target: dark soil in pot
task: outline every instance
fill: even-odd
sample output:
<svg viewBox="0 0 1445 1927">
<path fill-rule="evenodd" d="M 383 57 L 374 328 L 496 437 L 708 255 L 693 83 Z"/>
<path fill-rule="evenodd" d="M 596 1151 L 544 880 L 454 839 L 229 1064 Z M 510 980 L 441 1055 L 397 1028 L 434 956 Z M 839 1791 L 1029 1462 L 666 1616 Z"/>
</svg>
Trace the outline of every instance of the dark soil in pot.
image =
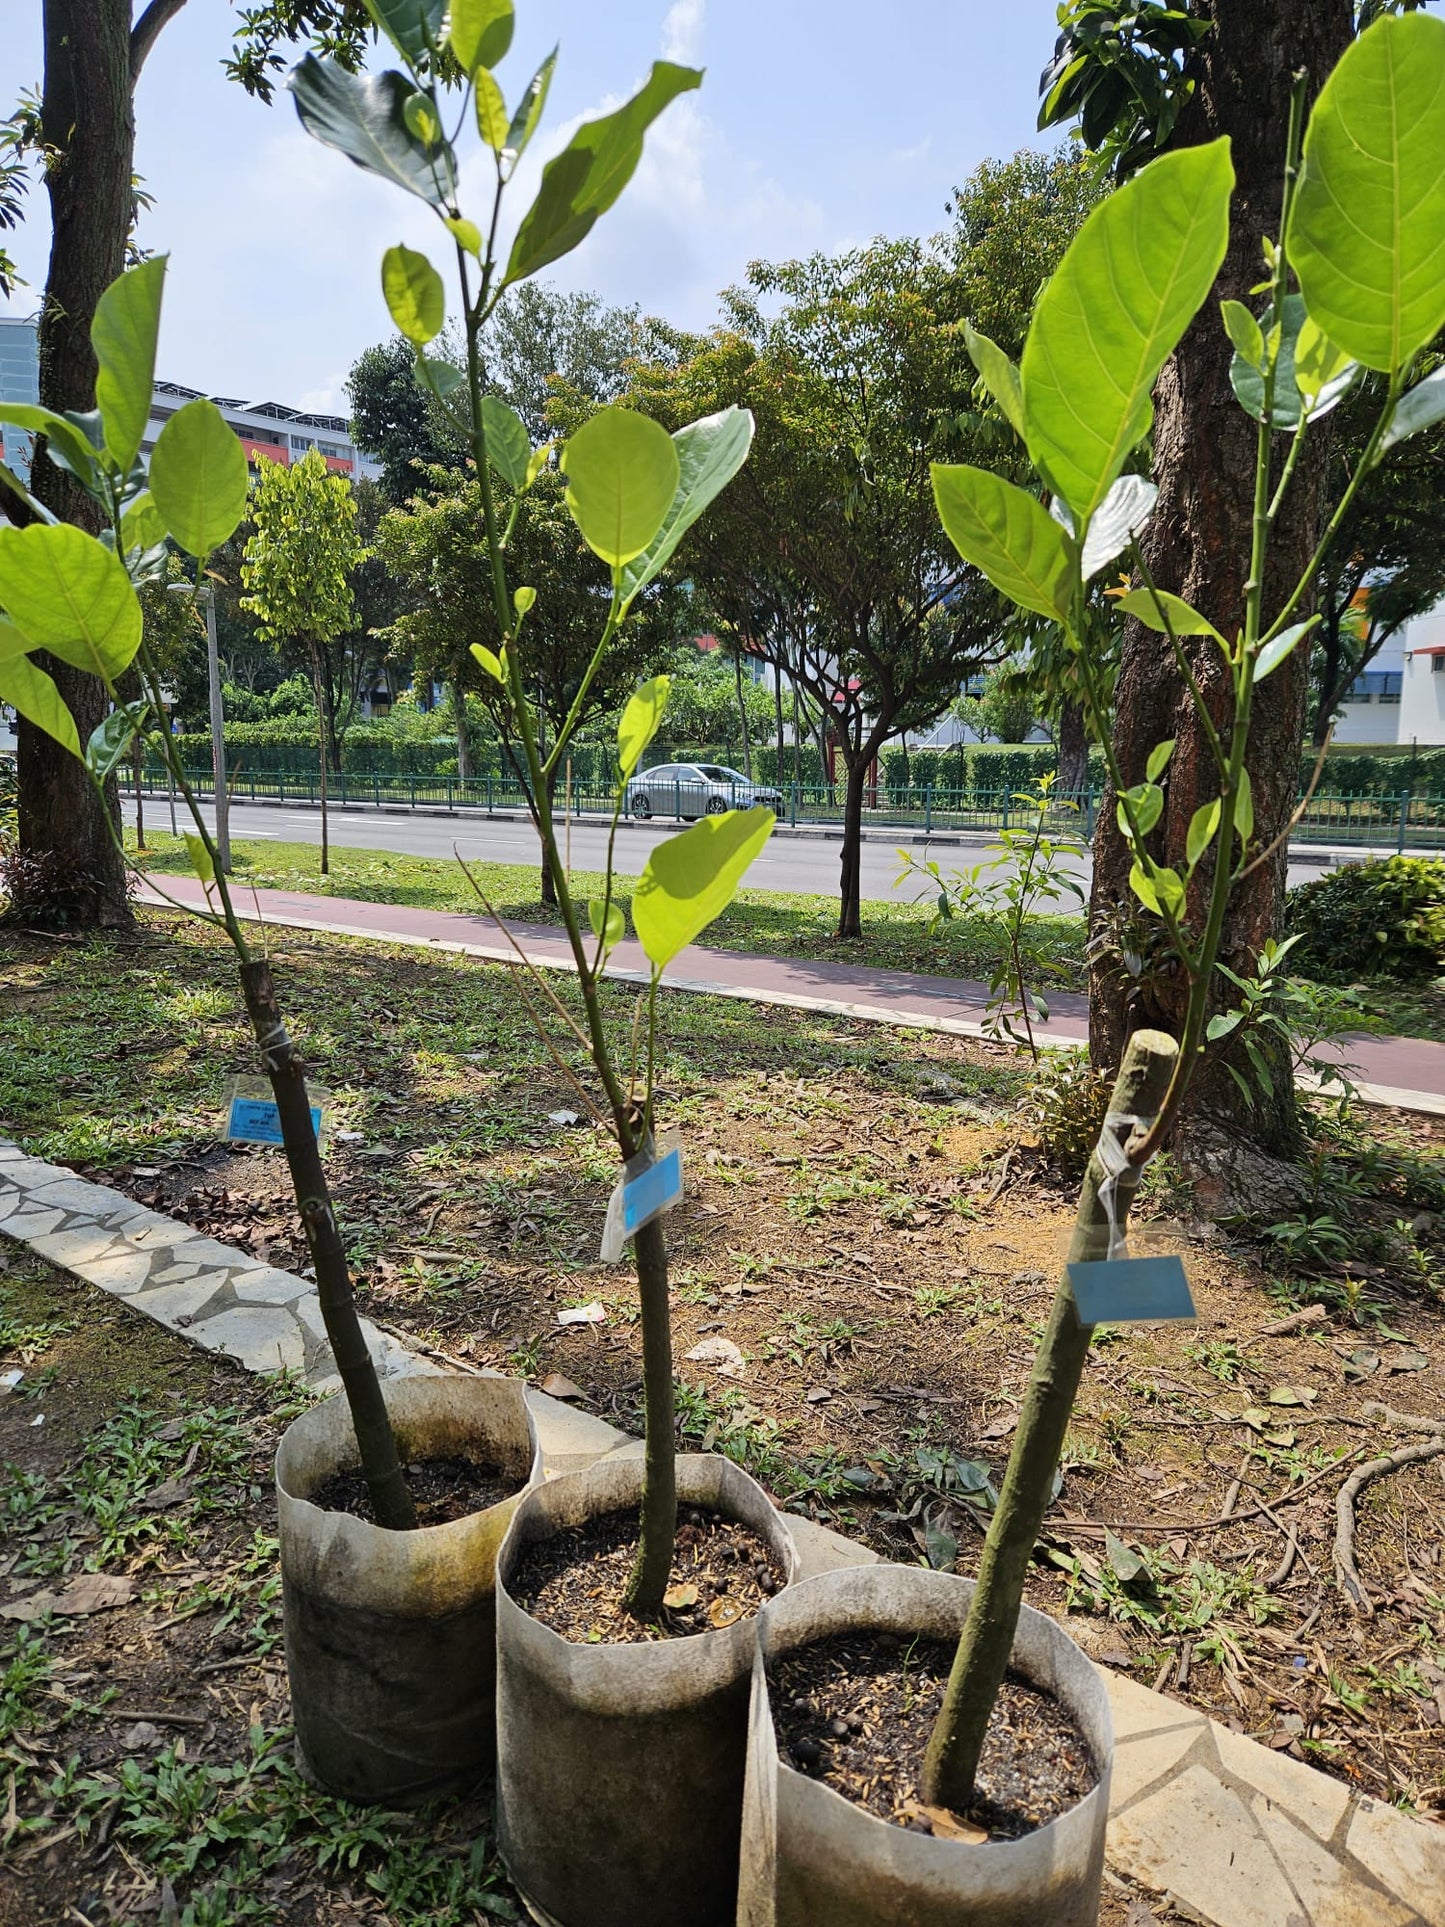
<svg viewBox="0 0 1445 1927">
<path fill-rule="evenodd" d="M 417 1528 L 449 1523 L 483 1511 L 523 1490 L 527 1480 L 492 1463 L 454 1456 L 416 1460 L 403 1465 L 403 1477 L 414 1503 Z M 343 1512 L 375 1524 L 369 1490 L 359 1467 L 344 1467 L 328 1476 L 308 1497 L 311 1503 L 324 1511 Z"/>
<path fill-rule="evenodd" d="M 779 1747 L 789 1764 L 880 1818 L 915 1832 L 969 1840 L 1016 1839 L 1057 1818 L 1089 1793 L 1100 1777 L 1087 1741 L 1060 1703 L 1020 1678 L 1009 1675 L 996 1703 L 980 1763 L 975 1798 L 964 1815 L 923 1805 L 918 1790 L 924 1755 L 939 1710 L 955 1648 L 951 1641 L 871 1632 L 834 1637 L 790 1652 L 775 1661 L 769 1672 Z"/>
<path fill-rule="evenodd" d="M 697 1508 L 681 1509 L 669 1587 L 660 1619 L 642 1620 L 623 1612 L 622 1600 L 638 1547 L 639 1515 L 636 1508 L 601 1515 L 528 1544 L 509 1580 L 509 1592 L 522 1608 L 561 1637 L 573 1642 L 627 1644 L 679 1637 L 725 1628 L 751 1617 L 784 1585 L 787 1576 L 773 1551 L 748 1527 L 719 1513 Z"/>
</svg>

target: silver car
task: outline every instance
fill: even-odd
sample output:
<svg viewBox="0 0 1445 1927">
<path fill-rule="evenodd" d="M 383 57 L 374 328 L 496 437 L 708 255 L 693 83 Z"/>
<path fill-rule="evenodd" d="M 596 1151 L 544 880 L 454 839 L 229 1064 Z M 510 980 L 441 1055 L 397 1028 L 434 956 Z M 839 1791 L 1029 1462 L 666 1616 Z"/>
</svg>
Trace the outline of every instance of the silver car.
<svg viewBox="0 0 1445 1927">
<path fill-rule="evenodd" d="M 645 821 L 655 815 L 668 815 L 690 822 L 705 814 L 713 816 L 734 808 L 745 809 L 760 804 L 780 812 L 783 798 L 777 787 L 752 782 L 745 774 L 724 765 L 669 763 L 646 770 L 633 777 L 627 786 L 626 807 L 631 816 Z"/>
</svg>

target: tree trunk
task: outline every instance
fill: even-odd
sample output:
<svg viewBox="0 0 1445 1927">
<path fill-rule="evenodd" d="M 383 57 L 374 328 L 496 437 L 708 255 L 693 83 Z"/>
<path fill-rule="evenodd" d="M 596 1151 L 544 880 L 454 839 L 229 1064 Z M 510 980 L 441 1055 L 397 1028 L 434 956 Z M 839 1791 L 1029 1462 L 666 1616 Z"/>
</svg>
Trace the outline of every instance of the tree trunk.
<svg viewBox="0 0 1445 1927">
<path fill-rule="evenodd" d="M 1064 698 L 1060 708 L 1058 738 L 1058 765 L 1057 792 L 1062 796 L 1076 799 L 1082 803 L 1087 791 L 1089 780 L 1088 757 L 1089 746 L 1082 704 Z"/>
<path fill-rule="evenodd" d="M 1198 89 L 1179 118 L 1178 145 L 1231 135 L 1237 179 L 1228 253 L 1212 295 L 1163 372 L 1156 393 L 1154 477 L 1161 491 L 1144 544 L 1155 580 L 1203 611 L 1227 634 L 1242 622 L 1250 551 L 1256 425 L 1235 403 L 1229 383 L 1230 345 L 1219 320 L 1219 300 L 1231 297 L 1258 306 L 1262 238 L 1278 232 L 1291 75 L 1304 66 L 1314 94 L 1346 47 L 1354 30 L 1350 0 L 1282 0 L 1267 8 L 1252 0 L 1196 0 L 1190 11 L 1215 23 L 1202 47 Z M 1141 781 L 1150 749 L 1170 736 L 1179 739 L 1166 781 L 1166 808 L 1153 842 L 1160 858 L 1183 869 L 1186 829 L 1197 806 L 1216 793 L 1213 765 L 1165 639 L 1131 622 L 1125 631 L 1114 740 L 1125 781 Z M 1308 651 L 1300 649 L 1255 692 L 1249 760 L 1259 847 L 1281 833 L 1294 806 L 1308 685 Z M 1090 1044 L 1096 1068 L 1116 1070 L 1128 1032 L 1149 1025 L 1179 1034 L 1188 988 L 1179 973 L 1156 972 L 1133 1005 L 1126 1001 L 1124 974 L 1105 959 L 1095 966 L 1090 989 Z M 1211 1116 L 1270 1150 L 1291 1150 L 1297 1134 L 1293 1085 L 1286 1053 L 1273 1062 L 1275 1095 L 1248 1104 L 1224 1071 L 1206 1062 L 1190 1087 L 1187 1117 Z M 1287 506 L 1276 525 L 1266 585 L 1266 608 L 1276 608 L 1303 572 L 1319 529 L 1325 451 L 1321 434 L 1299 467 Z M 1253 975 L 1260 948 L 1281 926 L 1287 861 L 1283 851 L 1235 888 L 1226 924 L 1220 960 L 1242 975 Z M 1116 827 L 1112 796 L 1106 796 L 1097 821 L 1091 921 L 1097 931 L 1138 912 L 1128 887 L 1129 855 Z M 1186 644 L 1217 724 L 1227 723 L 1231 694 L 1215 647 L 1200 640 Z M 1198 872 L 1190 909 L 1196 916 L 1210 880 L 1208 859 Z"/>
<path fill-rule="evenodd" d="M 781 670 L 774 666 L 777 755 L 774 776 L 774 781 L 781 790 L 785 761 L 784 720 L 781 681 Z"/>
<path fill-rule="evenodd" d="M 320 871 L 323 876 L 329 875 L 328 769 L 327 747 L 330 728 L 330 704 L 326 681 L 323 675 L 319 647 L 313 643 L 311 650 L 313 681 L 318 714 L 319 801 L 321 826 Z"/>
<path fill-rule="evenodd" d="M 736 690 L 741 732 L 743 763 L 744 774 L 751 780 L 753 774 L 748 722 L 743 685 L 741 653 L 734 656 Z"/>
<path fill-rule="evenodd" d="M 143 739 L 139 731 L 133 739 L 133 761 L 136 840 L 137 853 L 145 852 L 144 810 L 143 806 L 144 750 Z"/>
<path fill-rule="evenodd" d="M 94 408 L 97 366 L 88 331 L 100 296 L 121 271 L 131 215 L 134 147 L 129 0 L 45 0 L 42 132 L 50 157 L 45 174 L 52 219 L 52 246 L 38 333 L 40 402 L 59 412 Z M 85 876 L 85 889 L 66 888 L 68 925 L 130 927 L 125 868 L 111 830 L 120 824 L 118 786 L 113 777 L 100 797 L 77 758 L 22 717 L 18 722 L 18 830 L 21 850 L 52 867 L 58 883 Z M 100 679 L 43 655 L 39 664 L 53 677 L 85 743 L 110 710 L 109 700 Z M 33 494 L 58 517 L 98 532 L 98 510 L 72 479 L 41 455 L 31 473 Z"/>
<path fill-rule="evenodd" d="M 861 857 L 863 808 L 870 770 L 887 735 L 886 720 L 877 720 L 864 741 L 856 745 L 851 744 L 844 728 L 838 730 L 838 741 L 846 772 L 842 845 L 840 855 L 840 908 L 837 934 L 840 939 L 861 938 Z"/>
<path fill-rule="evenodd" d="M 541 898 L 543 905 L 556 908 L 557 900 L 556 881 L 547 851 L 544 845 L 540 876 Z M 555 799 L 557 780 L 557 773 L 554 769 L 546 778 L 547 795 L 549 807 Z"/>
<path fill-rule="evenodd" d="M 471 741 L 464 694 L 459 682 L 454 682 L 452 686 L 459 779 L 464 782 L 470 780 L 472 773 Z"/>
</svg>

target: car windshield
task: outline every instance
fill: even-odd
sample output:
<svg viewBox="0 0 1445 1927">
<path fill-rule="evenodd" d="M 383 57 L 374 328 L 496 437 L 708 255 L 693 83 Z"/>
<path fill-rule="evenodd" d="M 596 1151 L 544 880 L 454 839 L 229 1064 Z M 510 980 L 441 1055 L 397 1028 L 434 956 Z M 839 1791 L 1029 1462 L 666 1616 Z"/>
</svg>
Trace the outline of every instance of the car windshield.
<svg viewBox="0 0 1445 1927">
<path fill-rule="evenodd" d="M 708 765 L 700 767 L 702 775 L 712 782 L 745 784 L 749 781 L 742 773 L 723 766 Z"/>
</svg>

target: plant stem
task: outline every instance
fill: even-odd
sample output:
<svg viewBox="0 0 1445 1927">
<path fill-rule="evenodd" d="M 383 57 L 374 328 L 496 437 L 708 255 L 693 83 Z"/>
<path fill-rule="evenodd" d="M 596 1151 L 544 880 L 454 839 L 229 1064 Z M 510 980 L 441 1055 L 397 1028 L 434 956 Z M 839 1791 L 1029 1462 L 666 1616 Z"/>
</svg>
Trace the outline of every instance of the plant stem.
<svg viewBox="0 0 1445 1927">
<path fill-rule="evenodd" d="M 662 1221 L 656 1220 L 638 1230 L 634 1243 L 642 1317 L 645 1430 L 643 1483 L 638 1550 L 623 1599 L 626 1610 L 641 1617 L 659 1612 L 669 1580 L 676 1530 L 676 1510 L 674 1378 L 668 1292 L 667 1250 Z"/>
<path fill-rule="evenodd" d="M 969 1804 L 989 1718 L 1008 1666 L 1032 1551 L 1052 1494 L 1053 1480 L 1094 1329 L 1079 1322 L 1067 1279 L 1061 1282 L 1028 1387 L 1002 1491 L 983 1547 L 974 1595 L 924 1762 L 922 1794 L 925 1801 L 963 1813 Z M 1161 1102 L 1179 1051 L 1173 1039 L 1158 1030 L 1139 1030 L 1130 1038 L 1109 1105 L 1113 1113 L 1149 1117 Z M 1106 1258 L 1110 1240 L 1109 1215 L 1099 1193 L 1108 1174 L 1095 1150 L 1083 1184 L 1069 1258 L 1071 1262 Z M 1140 1171 L 1131 1165 L 1117 1181 L 1114 1214 L 1123 1227 Z"/>
</svg>

